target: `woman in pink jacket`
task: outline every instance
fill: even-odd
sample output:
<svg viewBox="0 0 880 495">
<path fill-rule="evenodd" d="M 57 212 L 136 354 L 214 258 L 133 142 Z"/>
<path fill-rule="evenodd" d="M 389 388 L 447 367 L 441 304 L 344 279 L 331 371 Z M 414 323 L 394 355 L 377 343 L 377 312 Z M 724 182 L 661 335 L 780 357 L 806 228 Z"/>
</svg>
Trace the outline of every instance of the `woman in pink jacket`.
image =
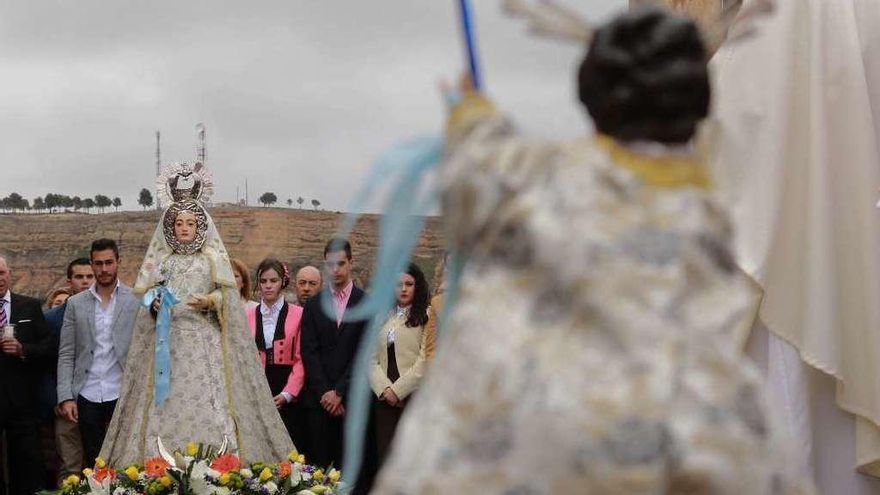
<svg viewBox="0 0 880 495">
<path fill-rule="evenodd" d="M 298 448 L 303 449 L 305 438 L 303 427 L 304 422 L 297 401 L 304 382 L 304 370 L 300 353 L 300 325 L 302 309 L 285 301 L 281 292 L 289 285 L 289 272 L 286 265 L 276 259 L 265 259 L 259 265 L 256 273 L 261 299 L 260 305 L 246 309 L 250 329 L 255 341 L 276 406 L 294 443 Z"/>
</svg>

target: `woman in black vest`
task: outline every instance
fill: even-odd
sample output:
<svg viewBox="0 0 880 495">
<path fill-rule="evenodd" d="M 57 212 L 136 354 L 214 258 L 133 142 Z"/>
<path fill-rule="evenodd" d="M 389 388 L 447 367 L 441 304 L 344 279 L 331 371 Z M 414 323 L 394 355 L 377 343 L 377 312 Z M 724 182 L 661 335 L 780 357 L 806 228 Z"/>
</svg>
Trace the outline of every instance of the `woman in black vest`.
<svg viewBox="0 0 880 495">
<path fill-rule="evenodd" d="M 300 353 L 300 325 L 302 309 L 285 301 L 282 293 L 289 283 L 289 273 L 286 266 L 278 260 L 266 259 L 261 262 L 257 270 L 257 280 L 261 297 L 260 304 L 247 310 L 248 322 L 256 344 L 276 406 L 295 445 L 302 449 L 305 437 L 302 425 L 303 421 L 297 404 L 299 395 L 304 383 L 304 370 Z"/>
</svg>

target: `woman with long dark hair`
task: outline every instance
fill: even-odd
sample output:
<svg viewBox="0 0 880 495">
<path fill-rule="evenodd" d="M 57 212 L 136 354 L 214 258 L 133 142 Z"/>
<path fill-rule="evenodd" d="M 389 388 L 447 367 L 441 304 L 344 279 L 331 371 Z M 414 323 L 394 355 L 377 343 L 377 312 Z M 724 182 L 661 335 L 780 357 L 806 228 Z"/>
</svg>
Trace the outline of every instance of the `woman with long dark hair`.
<svg viewBox="0 0 880 495">
<path fill-rule="evenodd" d="M 300 324 L 303 308 L 287 303 L 282 295 L 290 280 L 287 266 L 278 260 L 269 258 L 262 261 L 257 268 L 256 276 L 261 302 L 255 307 L 247 308 L 247 318 L 275 404 L 291 438 L 300 449 L 304 448 L 305 436 L 302 426 L 302 418 L 296 403 L 303 386 L 305 374 L 300 353 Z"/>
<path fill-rule="evenodd" d="M 401 273 L 396 293 L 396 306 L 391 312 L 379 335 L 370 376 L 370 385 L 377 399 L 375 403 L 375 423 L 379 464 L 386 456 L 398 422 L 411 395 L 417 390 L 425 371 L 427 344 L 429 340 L 428 315 L 430 290 L 424 274 L 417 265 L 410 263 L 406 272 Z"/>
</svg>

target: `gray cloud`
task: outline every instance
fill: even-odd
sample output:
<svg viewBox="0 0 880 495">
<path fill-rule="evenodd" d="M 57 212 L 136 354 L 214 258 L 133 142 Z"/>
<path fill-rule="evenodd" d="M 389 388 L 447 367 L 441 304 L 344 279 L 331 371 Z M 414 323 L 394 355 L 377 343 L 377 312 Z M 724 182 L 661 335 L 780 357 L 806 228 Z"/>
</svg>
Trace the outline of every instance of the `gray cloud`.
<svg viewBox="0 0 880 495">
<path fill-rule="evenodd" d="M 121 197 L 128 208 L 134 208 L 138 189 L 153 184 L 153 131 L 162 129 L 164 160 L 185 160 L 194 157 L 194 123 L 205 122 L 208 130 L 208 160 L 218 182 L 216 201 L 232 201 L 247 177 L 252 201 L 263 191 L 274 191 L 282 201 L 289 197 L 319 198 L 328 209 L 344 209 L 371 161 L 386 147 L 403 137 L 440 131 L 444 112 L 435 90 L 438 77 L 454 78 L 463 64 L 454 2 L 433 0 L 337 1 L 208 2 L 60 0 L 49 2 L 4 2 L 0 7 L 0 140 L 0 196 L 16 191 L 29 198 L 49 192 L 85 195 L 100 193 Z M 488 93 L 519 122 L 524 131 L 541 136 L 569 137 L 583 133 L 587 126 L 573 96 L 573 72 L 583 49 L 528 37 L 521 23 L 502 17 L 496 1 L 480 0 L 474 4 Z M 582 5 L 569 1 L 594 20 L 624 6 L 624 0 L 599 0 Z"/>
</svg>

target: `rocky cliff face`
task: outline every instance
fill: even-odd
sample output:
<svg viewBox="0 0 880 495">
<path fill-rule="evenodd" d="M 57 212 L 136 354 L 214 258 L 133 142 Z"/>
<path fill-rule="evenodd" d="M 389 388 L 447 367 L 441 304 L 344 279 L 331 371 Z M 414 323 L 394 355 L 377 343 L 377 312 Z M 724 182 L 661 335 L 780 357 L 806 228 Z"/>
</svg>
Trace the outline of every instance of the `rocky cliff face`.
<svg viewBox="0 0 880 495">
<path fill-rule="evenodd" d="M 0 215 L 0 255 L 6 257 L 12 270 L 12 291 L 42 298 L 54 287 L 65 283 L 67 262 L 77 257 L 87 257 L 92 240 L 105 237 L 117 240 L 121 253 L 120 279 L 127 284 L 132 284 L 158 220 L 159 212 L 153 211 L 89 214 Z M 305 264 L 320 265 L 325 243 L 334 233 L 344 215 L 330 212 L 277 208 L 219 207 L 210 211 L 231 256 L 241 259 L 253 270 L 262 259 L 272 256 L 288 263 L 292 271 Z M 351 237 L 356 283 L 364 287 L 369 281 L 378 247 L 378 228 L 380 216 L 366 215 L 360 219 Z M 421 266 L 430 281 L 444 249 L 439 218 L 429 218 L 414 255 L 414 261 Z"/>
</svg>

